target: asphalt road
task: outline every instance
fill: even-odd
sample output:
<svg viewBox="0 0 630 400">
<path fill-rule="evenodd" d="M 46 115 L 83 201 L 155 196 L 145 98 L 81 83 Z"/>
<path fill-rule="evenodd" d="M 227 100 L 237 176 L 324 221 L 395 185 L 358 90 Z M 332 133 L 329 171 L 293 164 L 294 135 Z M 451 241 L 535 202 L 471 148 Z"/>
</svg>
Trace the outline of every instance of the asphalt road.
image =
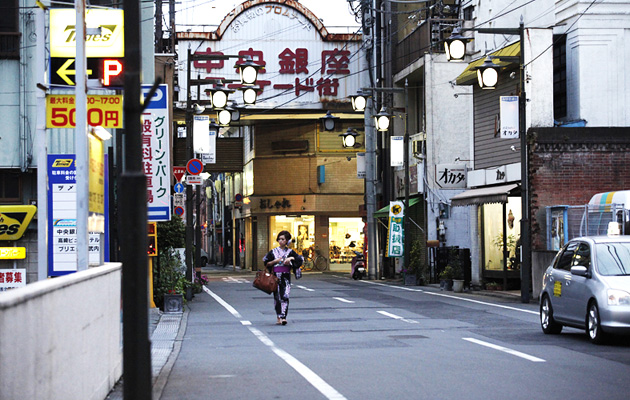
<svg viewBox="0 0 630 400">
<path fill-rule="evenodd" d="M 429 287 L 405 287 L 382 282 L 360 281 L 333 275 L 311 274 L 293 283 L 287 326 L 278 326 L 273 308 L 273 298 L 251 287 L 252 275 L 213 277 L 204 292 L 191 301 L 181 348 L 162 392 L 162 400 L 203 399 L 466 399 L 627 399 L 630 387 L 630 338 L 620 338 L 605 346 L 592 345 L 582 331 L 566 328 L 560 336 L 543 335 L 539 326 L 537 305 L 468 294 L 459 295 Z"/>
</svg>

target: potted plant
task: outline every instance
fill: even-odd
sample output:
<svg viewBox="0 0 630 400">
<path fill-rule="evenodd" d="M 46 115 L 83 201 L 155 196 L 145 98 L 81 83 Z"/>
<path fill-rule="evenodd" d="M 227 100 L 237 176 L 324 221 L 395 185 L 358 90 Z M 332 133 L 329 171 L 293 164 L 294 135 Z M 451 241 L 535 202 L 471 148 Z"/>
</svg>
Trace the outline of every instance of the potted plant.
<svg viewBox="0 0 630 400">
<path fill-rule="evenodd" d="M 447 265 L 443 271 L 439 274 L 440 284 L 440 288 L 443 290 L 448 291 L 452 291 L 454 272 L 453 268 L 451 265 Z"/>
<path fill-rule="evenodd" d="M 453 270 L 453 277 L 452 275 L 453 283 L 453 291 L 458 292 L 458 293 L 463 291 L 464 283 L 464 275 L 459 256 L 459 252 L 456 248 L 450 250 L 449 258 L 450 264 Z"/>
</svg>

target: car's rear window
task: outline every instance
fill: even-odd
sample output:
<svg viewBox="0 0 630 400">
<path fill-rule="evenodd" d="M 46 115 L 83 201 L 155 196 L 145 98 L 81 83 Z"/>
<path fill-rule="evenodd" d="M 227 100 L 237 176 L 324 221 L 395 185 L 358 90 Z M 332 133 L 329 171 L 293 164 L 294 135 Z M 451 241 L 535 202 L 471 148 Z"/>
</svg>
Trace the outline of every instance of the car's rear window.
<svg viewBox="0 0 630 400">
<path fill-rule="evenodd" d="M 625 275 L 630 275 L 630 243 L 600 243 L 596 245 L 597 251 L 597 267 L 600 274 L 608 276 Z"/>
</svg>

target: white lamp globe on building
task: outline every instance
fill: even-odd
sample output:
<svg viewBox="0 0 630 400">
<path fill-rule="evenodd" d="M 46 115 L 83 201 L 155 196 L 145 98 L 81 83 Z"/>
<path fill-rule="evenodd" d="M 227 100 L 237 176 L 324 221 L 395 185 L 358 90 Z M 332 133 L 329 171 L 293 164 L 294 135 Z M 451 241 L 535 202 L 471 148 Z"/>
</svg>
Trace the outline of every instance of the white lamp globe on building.
<svg viewBox="0 0 630 400">
<path fill-rule="evenodd" d="M 227 88 L 220 82 L 215 85 L 215 87 L 211 89 L 207 89 L 206 92 L 211 98 L 212 106 L 215 110 L 219 109 L 223 109 L 227 106 L 228 98 L 229 94 L 233 92 L 233 90 Z"/>
<path fill-rule="evenodd" d="M 351 98 L 352 106 L 354 111 L 360 112 L 364 112 L 367 105 L 367 99 L 369 96 L 359 91 L 356 95 L 350 96 Z"/>
<path fill-rule="evenodd" d="M 258 72 L 261 67 L 253 62 L 250 56 L 246 56 L 245 61 L 236 65 L 239 70 L 241 80 L 241 84 L 246 85 L 252 85 L 256 84 Z"/>
<path fill-rule="evenodd" d="M 258 87 L 250 86 L 248 87 L 244 87 L 240 89 L 242 92 L 243 102 L 247 105 L 253 105 L 256 103 L 257 97 L 257 92 L 259 89 Z"/>
<path fill-rule="evenodd" d="M 219 110 L 217 114 L 217 119 L 220 126 L 229 126 L 229 125 L 232 120 L 232 115 L 231 111 L 227 109 L 222 109 L 224 110 Z"/>
<path fill-rule="evenodd" d="M 494 89 L 498 81 L 498 71 L 500 67 L 499 65 L 493 63 L 489 56 L 487 57 L 482 65 L 476 67 L 478 81 L 480 88 L 485 89 Z"/>
<path fill-rule="evenodd" d="M 473 39 L 462 36 L 459 28 L 455 28 L 449 38 L 445 40 L 444 44 L 447 61 L 463 61 L 466 53 L 466 43 Z"/>
<path fill-rule="evenodd" d="M 323 128 L 326 131 L 334 131 L 335 129 L 336 122 L 339 118 L 332 115 L 331 111 L 327 111 L 326 115 L 324 117 L 320 118 L 322 122 Z"/>
<path fill-rule="evenodd" d="M 374 115 L 375 127 L 376 125 L 377 130 L 383 132 L 383 131 L 387 131 L 389 127 L 391 115 L 386 112 L 384 107 L 383 107 L 378 114 Z"/>
<path fill-rule="evenodd" d="M 355 131 L 350 128 L 348 128 L 346 132 L 338 136 L 342 137 L 342 144 L 344 148 L 351 148 L 355 146 L 356 142 L 356 136 L 359 136 L 358 135 Z"/>
</svg>

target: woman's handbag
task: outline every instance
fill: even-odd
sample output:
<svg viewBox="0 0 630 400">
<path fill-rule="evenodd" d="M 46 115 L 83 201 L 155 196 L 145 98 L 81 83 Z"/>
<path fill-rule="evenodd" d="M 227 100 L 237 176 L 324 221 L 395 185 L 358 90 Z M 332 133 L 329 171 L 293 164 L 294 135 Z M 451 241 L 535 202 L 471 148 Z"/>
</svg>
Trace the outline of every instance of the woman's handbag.
<svg viewBox="0 0 630 400">
<path fill-rule="evenodd" d="M 265 270 L 266 271 L 259 271 L 256 273 L 256 277 L 253 283 L 254 287 L 268 294 L 270 294 L 276 291 L 278 286 L 278 279 L 276 275 L 269 272 Z"/>
</svg>

